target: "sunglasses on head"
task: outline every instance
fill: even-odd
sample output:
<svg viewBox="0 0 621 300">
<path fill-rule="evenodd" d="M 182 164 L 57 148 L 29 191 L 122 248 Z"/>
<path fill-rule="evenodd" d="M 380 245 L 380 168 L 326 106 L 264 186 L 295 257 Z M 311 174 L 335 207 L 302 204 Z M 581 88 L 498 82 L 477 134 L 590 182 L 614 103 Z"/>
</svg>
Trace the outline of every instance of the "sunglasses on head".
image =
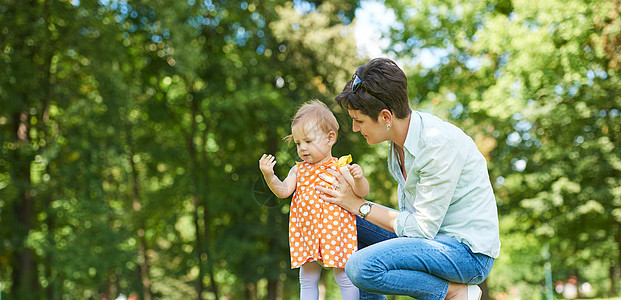
<svg viewBox="0 0 621 300">
<path fill-rule="evenodd" d="M 352 81 L 351 90 L 352 93 L 356 93 L 356 92 L 361 86 L 365 88 L 366 92 L 375 98 L 380 101 L 391 111 L 389 107 L 382 99 L 378 97 L 373 93 L 367 89 L 366 88 L 363 84 L 361 79 L 356 75 L 358 74 L 354 74 L 352 77 L 353 83 Z"/>
<path fill-rule="evenodd" d="M 353 82 L 351 88 L 351 92 L 354 93 L 359 89 L 359 87 L 363 85 L 362 82 L 362 81 L 355 73 L 352 78 Z"/>
</svg>

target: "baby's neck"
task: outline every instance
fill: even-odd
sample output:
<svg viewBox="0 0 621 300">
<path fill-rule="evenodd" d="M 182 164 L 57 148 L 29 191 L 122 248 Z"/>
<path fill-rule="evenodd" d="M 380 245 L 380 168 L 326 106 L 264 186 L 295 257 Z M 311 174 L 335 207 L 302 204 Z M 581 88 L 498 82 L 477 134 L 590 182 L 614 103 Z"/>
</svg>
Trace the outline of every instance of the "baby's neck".
<svg viewBox="0 0 621 300">
<path fill-rule="evenodd" d="M 326 156 L 325 158 L 318 162 L 313 164 L 314 165 L 320 165 L 330 160 L 333 157 L 330 155 Z"/>
</svg>

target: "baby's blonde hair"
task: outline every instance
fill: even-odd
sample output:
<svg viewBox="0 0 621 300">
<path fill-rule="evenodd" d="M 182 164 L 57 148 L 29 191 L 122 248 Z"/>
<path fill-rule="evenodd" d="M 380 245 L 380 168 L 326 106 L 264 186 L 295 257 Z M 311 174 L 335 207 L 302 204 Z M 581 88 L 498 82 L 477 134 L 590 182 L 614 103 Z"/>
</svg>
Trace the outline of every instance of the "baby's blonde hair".
<svg viewBox="0 0 621 300">
<path fill-rule="evenodd" d="M 313 99 L 303 104 L 298 110 L 293 118 L 291 125 L 291 131 L 293 132 L 296 127 L 302 126 L 303 132 L 307 133 L 314 127 L 321 129 L 325 133 L 327 134 L 332 131 L 338 134 L 339 125 L 334 115 L 324 103 L 316 99 Z M 290 142 L 293 139 L 293 135 L 291 134 L 283 139 Z"/>
</svg>

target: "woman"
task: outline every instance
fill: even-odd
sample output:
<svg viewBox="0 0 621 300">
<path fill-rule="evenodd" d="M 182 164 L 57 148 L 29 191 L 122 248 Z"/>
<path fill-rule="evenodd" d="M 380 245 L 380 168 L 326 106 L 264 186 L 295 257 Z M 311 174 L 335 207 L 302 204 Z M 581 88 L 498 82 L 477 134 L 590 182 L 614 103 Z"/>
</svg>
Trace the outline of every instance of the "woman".
<svg viewBox="0 0 621 300">
<path fill-rule="evenodd" d="M 334 185 L 335 190 L 320 187 L 316 189 L 326 194 L 322 199 L 336 204 L 357 215 L 358 239 L 359 249 L 346 264 L 346 273 L 353 283 L 361 289 L 360 299 L 386 299 L 382 294 L 406 295 L 419 299 L 480 299 L 481 292 L 477 285 L 485 280 L 498 256 L 500 247 L 497 210 L 495 199 L 490 182 L 485 159 L 472 140 L 460 129 L 429 114 L 410 110 L 407 92 L 407 79 L 402 70 L 391 59 L 377 58 L 358 68 L 352 79 L 335 99 L 341 107 L 346 108 L 353 121 L 353 132 L 360 131 L 370 145 L 389 140 L 388 167 L 398 185 L 399 211 L 371 203 L 354 194 L 342 175 L 332 172 L 336 179 L 323 178 Z"/>
</svg>

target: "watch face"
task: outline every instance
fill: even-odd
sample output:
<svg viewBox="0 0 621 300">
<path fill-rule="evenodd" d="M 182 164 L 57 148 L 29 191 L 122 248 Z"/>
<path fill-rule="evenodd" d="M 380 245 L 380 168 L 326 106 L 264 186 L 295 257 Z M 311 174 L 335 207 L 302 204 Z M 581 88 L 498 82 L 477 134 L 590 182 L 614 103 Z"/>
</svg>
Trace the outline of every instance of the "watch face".
<svg viewBox="0 0 621 300">
<path fill-rule="evenodd" d="M 360 207 L 360 213 L 363 215 L 365 215 L 369 213 L 370 209 L 370 205 L 366 204 L 365 204 Z"/>
</svg>

